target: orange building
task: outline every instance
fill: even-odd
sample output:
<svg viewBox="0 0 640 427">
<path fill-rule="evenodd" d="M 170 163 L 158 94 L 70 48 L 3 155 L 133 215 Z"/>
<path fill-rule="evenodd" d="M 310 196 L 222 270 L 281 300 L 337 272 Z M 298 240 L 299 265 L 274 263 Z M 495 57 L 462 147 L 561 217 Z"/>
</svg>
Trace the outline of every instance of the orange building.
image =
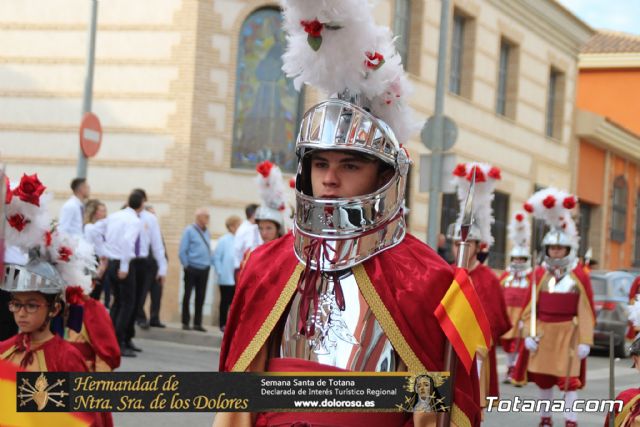
<svg viewBox="0 0 640 427">
<path fill-rule="evenodd" d="M 617 269 L 640 267 L 640 36 L 622 33 L 600 31 L 584 47 L 580 56 L 577 92 L 575 131 L 578 141 L 578 146 L 576 186 L 580 204 L 581 256 L 591 246 L 593 257 L 599 262 L 598 268 Z"/>
</svg>

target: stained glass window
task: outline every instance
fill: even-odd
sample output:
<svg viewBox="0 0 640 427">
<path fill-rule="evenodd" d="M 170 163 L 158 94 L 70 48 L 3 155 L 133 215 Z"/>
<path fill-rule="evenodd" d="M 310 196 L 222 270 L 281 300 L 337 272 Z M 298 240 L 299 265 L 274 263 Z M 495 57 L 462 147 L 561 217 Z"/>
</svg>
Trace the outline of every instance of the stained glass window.
<svg viewBox="0 0 640 427">
<path fill-rule="evenodd" d="M 283 171 L 294 172 L 296 167 L 294 144 L 303 96 L 294 89 L 292 81 L 286 78 L 282 70 L 282 56 L 286 46 L 285 35 L 282 29 L 282 15 L 278 9 L 270 8 L 263 8 L 252 13 L 243 23 L 239 37 L 236 90 L 232 155 L 232 168 L 254 168 L 256 164 L 264 160 L 269 160 L 280 166 Z"/>
</svg>

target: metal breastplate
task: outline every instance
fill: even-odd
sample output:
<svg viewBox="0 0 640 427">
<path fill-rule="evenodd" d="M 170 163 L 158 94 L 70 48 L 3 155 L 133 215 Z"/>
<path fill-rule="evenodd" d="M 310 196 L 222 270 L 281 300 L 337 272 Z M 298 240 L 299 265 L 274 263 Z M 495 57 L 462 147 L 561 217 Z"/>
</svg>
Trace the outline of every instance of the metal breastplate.
<svg viewBox="0 0 640 427">
<path fill-rule="evenodd" d="M 529 276 L 528 278 L 529 271 L 524 272 L 510 272 L 506 279 L 504 280 L 503 285 L 506 288 L 510 288 L 525 289 L 529 287 Z"/>
<path fill-rule="evenodd" d="M 335 299 L 333 279 L 323 275 L 317 286 L 319 297 L 318 309 L 312 319 L 315 325 L 315 333 L 310 339 L 298 333 L 298 312 L 301 296 L 299 292 L 295 294 L 285 325 L 280 350 L 280 357 L 298 358 L 353 371 L 366 371 L 389 372 L 398 370 L 400 359 L 361 293 L 351 270 L 347 270 L 340 280 L 345 302 L 345 310 L 341 311 Z"/>
<path fill-rule="evenodd" d="M 541 291 L 546 291 L 550 293 L 575 293 L 579 292 L 578 284 L 571 274 L 566 274 L 559 279 L 551 275 L 547 276 L 549 277 L 542 285 Z"/>
</svg>

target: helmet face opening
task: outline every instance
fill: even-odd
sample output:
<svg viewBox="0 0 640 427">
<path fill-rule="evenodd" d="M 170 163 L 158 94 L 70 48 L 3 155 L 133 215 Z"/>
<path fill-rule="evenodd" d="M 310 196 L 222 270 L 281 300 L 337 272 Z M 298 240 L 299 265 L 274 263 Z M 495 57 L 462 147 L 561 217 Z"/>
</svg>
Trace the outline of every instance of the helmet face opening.
<svg viewBox="0 0 640 427">
<path fill-rule="evenodd" d="M 322 156 L 323 153 L 339 153 L 354 157 L 360 161 L 368 163 L 375 163 L 377 167 L 376 177 L 383 177 L 388 176 L 381 185 L 376 188 L 374 192 L 380 191 L 387 186 L 393 181 L 394 173 L 394 166 L 370 154 L 350 149 L 307 149 L 303 150 L 302 157 L 299 163 L 296 180 L 296 190 L 307 196 L 314 197 L 312 176 L 313 160 L 318 156 Z M 366 196 L 366 193 L 343 198 L 349 198 Z"/>
</svg>

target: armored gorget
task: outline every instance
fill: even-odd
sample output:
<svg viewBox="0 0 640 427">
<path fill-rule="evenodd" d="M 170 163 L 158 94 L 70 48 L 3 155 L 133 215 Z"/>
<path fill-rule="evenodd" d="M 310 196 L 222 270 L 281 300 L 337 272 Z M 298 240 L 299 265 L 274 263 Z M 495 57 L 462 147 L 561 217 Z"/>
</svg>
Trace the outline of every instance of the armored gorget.
<svg viewBox="0 0 640 427">
<path fill-rule="evenodd" d="M 317 310 L 311 303 L 307 327 L 312 323 L 313 335 L 307 336 L 299 333 L 299 311 L 302 297 L 300 292 L 296 292 L 285 323 L 280 350 L 280 356 L 308 360 L 352 371 L 369 371 L 388 372 L 406 369 L 362 294 L 350 268 L 333 274 L 321 274 L 316 283 L 316 290 L 318 298 Z M 339 306 L 344 299 L 343 310 Z"/>
</svg>

